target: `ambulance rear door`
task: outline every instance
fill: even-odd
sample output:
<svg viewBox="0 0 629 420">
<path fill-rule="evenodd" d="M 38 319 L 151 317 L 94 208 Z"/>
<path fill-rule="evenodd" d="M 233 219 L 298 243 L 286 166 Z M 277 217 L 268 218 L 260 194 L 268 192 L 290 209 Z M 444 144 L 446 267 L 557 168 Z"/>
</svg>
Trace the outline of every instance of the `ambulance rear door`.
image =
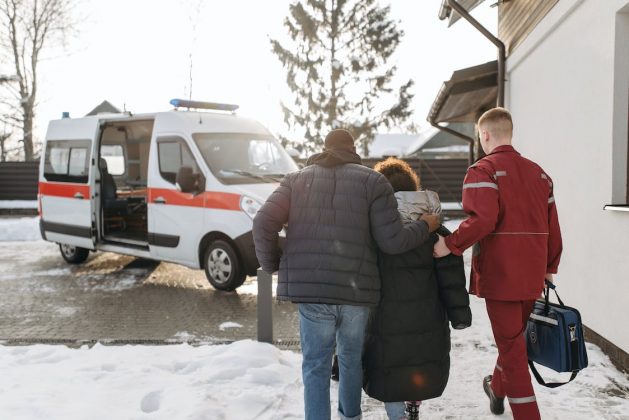
<svg viewBox="0 0 629 420">
<path fill-rule="evenodd" d="M 56 120 L 50 122 L 40 164 L 39 185 L 40 215 L 42 232 L 45 240 L 90 249 L 95 249 L 96 233 L 96 219 L 94 202 L 95 188 L 95 171 L 94 146 L 99 128 L 99 119 L 95 117 Z"/>
</svg>

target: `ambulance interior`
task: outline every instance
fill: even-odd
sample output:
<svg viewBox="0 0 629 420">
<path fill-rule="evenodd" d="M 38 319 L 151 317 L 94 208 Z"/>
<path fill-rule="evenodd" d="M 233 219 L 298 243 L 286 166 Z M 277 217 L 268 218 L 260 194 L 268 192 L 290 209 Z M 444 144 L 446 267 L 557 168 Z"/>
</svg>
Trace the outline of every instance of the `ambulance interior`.
<svg viewBox="0 0 629 420">
<path fill-rule="evenodd" d="M 131 245 L 146 246 L 148 242 L 147 207 L 147 184 L 149 149 L 154 120 L 138 120 L 136 121 L 116 121 L 105 123 L 102 129 L 99 150 L 100 189 L 101 221 L 101 230 L 103 239 L 110 242 L 117 242 Z"/>
</svg>

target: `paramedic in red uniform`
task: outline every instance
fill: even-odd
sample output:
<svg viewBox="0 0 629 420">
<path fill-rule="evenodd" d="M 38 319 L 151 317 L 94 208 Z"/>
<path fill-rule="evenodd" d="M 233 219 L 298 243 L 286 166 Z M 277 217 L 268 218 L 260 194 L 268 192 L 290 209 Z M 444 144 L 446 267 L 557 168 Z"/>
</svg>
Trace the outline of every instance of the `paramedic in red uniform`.
<svg viewBox="0 0 629 420">
<path fill-rule="evenodd" d="M 504 413 L 504 399 L 506 395 L 516 420 L 532 420 L 541 419 L 527 364 L 526 342 L 523 333 L 534 303 L 544 289 L 544 279 L 551 281 L 557 271 L 562 249 L 561 236 L 551 179 L 541 167 L 520 155 L 511 145 L 513 126 L 510 113 L 502 108 L 494 108 L 482 115 L 478 122 L 479 138 L 486 155 L 468 169 L 463 186 L 463 207 L 468 217 L 453 234 L 446 238 L 440 237 L 435 246 L 435 257 L 441 257 L 450 254 L 461 255 L 465 249 L 473 245 L 470 292 L 486 300 L 486 306 L 498 351 L 498 358 L 493 374 L 484 378 L 483 387 L 490 400 L 490 410 L 495 414 Z"/>
</svg>

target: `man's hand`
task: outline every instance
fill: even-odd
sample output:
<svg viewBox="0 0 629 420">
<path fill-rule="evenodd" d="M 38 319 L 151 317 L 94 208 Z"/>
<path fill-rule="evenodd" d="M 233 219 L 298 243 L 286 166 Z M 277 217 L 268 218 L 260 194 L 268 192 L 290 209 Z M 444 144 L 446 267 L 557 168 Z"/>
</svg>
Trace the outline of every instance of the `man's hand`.
<svg viewBox="0 0 629 420">
<path fill-rule="evenodd" d="M 440 226 L 440 216 L 436 214 L 423 214 L 419 219 L 424 221 L 428 224 L 429 230 L 431 233 L 437 230 Z"/>
<path fill-rule="evenodd" d="M 433 256 L 436 258 L 441 258 L 446 256 L 450 254 L 451 252 L 450 250 L 446 245 L 444 236 L 438 235 L 438 241 L 435 243 L 433 251 Z"/>
<path fill-rule="evenodd" d="M 554 283 L 553 275 L 552 273 L 548 273 L 545 275 L 545 279 L 551 283 Z"/>
</svg>

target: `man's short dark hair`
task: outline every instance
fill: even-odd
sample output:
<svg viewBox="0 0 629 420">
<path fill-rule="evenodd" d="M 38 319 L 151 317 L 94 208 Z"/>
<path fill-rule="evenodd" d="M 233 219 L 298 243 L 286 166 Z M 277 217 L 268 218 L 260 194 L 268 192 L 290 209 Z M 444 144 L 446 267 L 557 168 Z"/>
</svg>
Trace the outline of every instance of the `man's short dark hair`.
<svg viewBox="0 0 629 420">
<path fill-rule="evenodd" d="M 334 129 L 326 136 L 324 144 L 326 149 L 342 149 L 351 151 L 355 151 L 354 139 L 350 133 L 346 130 L 342 129 Z"/>
</svg>

